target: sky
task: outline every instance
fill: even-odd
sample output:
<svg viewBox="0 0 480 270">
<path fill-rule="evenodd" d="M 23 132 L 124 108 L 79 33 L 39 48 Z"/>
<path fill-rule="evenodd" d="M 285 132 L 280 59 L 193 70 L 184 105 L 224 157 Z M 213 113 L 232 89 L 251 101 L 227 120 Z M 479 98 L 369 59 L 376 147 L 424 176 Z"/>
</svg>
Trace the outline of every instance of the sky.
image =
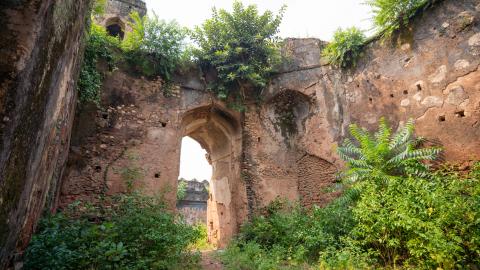
<svg viewBox="0 0 480 270">
<path fill-rule="evenodd" d="M 200 144 L 191 138 L 186 136 L 182 140 L 181 152 L 180 165 L 180 171 L 179 178 L 183 178 L 189 180 L 195 178 L 200 181 L 206 180 L 210 180 L 212 172 L 212 169 L 205 157 L 206 152 L 200 145 Z"/>
<path fill-rule="evenodd" d="M 364 30 L 372 29 L 370 21 L 371 16 L 369 7 L 363 4 L 364 0 L 242 0 L 243 5 L 256 4 L 261 12 L 267 10 L 271 10 L 276 14 L 283 4 L 287 6 L 280 30 L 280 37 L 315 37 L 327 41 L 331 40 L 334 31 L 340 27 L 344 28 L 354 26 Z M 161 19 L 170 20 L 175 20 L 182 25 L 191 28 L 202 23 L 207 19 L 211 17 L 211 11 L 213 7 L 231 10 L 233 0 L 145 0 L 150 13 L 153 10 Z"/>
<path fill-rule="evenodd" d="M 256 4 L 260 12 L 271 10 L 276 14 L 284 4 L 287 6 L 281 26 L 279 35 L 284 38 L 289 37 L 314 37 L 326 41 L 330 41 L 336 29 L 354 26 L 366 31 L 371 29 L 371 17 L 370 8 L 363 4 L 364 0 L 241 0 L 245 5 Z M 180 25 L 190 28 L 201 24 L 207 19 L 211 17 L 213 7 L 231 10 L 233 0 L 145 0 L 149 12 L 155 12 L 159 18 L 169 21 L 176 20 Z M 180 171 L 179 178 L 191 179 L 195 178 L 201 180 L 211 178 L 212 170 L 205 157 L 205 151 L 195 140 L 185 136 L 182 141 Z"/>
</svg>

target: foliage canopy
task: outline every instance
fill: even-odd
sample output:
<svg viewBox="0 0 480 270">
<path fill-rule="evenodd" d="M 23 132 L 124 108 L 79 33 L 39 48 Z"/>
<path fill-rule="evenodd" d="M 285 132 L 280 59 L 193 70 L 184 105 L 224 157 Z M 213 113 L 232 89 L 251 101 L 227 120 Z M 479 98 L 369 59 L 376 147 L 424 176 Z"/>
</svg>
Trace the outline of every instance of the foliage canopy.
<svg viewBox="0 0 480 270">
<path fill-rule="evenodd" d="M 132 20 L 130 24 L 132 31 L 127 33 L 125 39 L 122 43 L 122 49 L 124 50 L 127 61 L 140 73 L 149 77 L 156 76 L 161 76 L 166 82 L 170 82 L 173 74 L 183 60 L 183 56 L 186 48 L 185 43 L 185 39 L 187 36 L 187 30 L 174 21 L 168 22 L 159 19 L 157 15 L 141 17 L 136 11 L 130 15 Z"/>
<path fill-rule="evenodd" d="M 222 99 L 227 99 L 230 95 L 237 99 L 245 100 L 247 96 L 246 89 L 253 86 L 256 95 L 266 86 L 268 80 L 280 58 L 278 33 L 285 7 L 283 7 L 276 16 L 268 10 L 261 15 L 255 5 L 244 6 L 241 2 L 235 1 L 233 5 L 233 11 L 229 12 L 223 9 L 218 10 L 213 9 L 212 18 L 205 21 L 200 27 L 196 27 L 192 34 L 192 38 L 199 47 L 195 53 L 202 67 L 208 72 L 213 71 L 217 79 L 208 87 Z"/>
</svg>

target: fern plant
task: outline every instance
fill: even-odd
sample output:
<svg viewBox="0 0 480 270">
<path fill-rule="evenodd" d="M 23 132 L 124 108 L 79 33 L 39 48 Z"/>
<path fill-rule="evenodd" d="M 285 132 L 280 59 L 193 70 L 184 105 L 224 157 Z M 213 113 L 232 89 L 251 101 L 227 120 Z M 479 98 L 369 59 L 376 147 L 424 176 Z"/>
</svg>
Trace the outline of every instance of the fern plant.
<svg viewBox="0 0 480 270">
<path fill-rule="evenodd" d="M 425 6 L 430 0 L 366 0 L 364 3 L 372 7 L 373 19 L 374 26 L 378 32 L 383 32 L 384 36 L 388 37 L 396 30 L 402 27 L 407 25 L 410 18 L 421 8 Z"/>
<path fill-rule="evenodd" d="M 378 131 L 374 134 L 370 134 L 367 130 L 361 128 L 354 124 L 350 126 L 350 133 L 357 142 L 356 144 L 349 139 L 345 140 L 342 146 L 337 149 L 340 158 L 347 162 L 348 169 L 342 176 L 347 180 L 353 182 L 369 178 L 384 179 L 397 176 L 428 177 L 428 166 L 421 161 L 435 160 L 442 149 L 436 147 L 424 148 L 420 148 L 420 144 L 424 139 L 414 137 L 414 121 L 410 119 L 405 126 L 401 128 L 394 134 L 384 118 L 381 118 Z"/>
</svg>

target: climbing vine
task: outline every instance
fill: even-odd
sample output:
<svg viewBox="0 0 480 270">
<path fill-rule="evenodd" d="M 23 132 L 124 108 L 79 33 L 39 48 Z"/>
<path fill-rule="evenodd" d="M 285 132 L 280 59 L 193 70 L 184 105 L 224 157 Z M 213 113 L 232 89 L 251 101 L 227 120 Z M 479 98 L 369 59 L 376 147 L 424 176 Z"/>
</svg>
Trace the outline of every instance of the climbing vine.
<svg viewBox="0 0 480 270">
<path fill-rule="evenodd" d="M 79 95 L 79 99 L 81 103 L 92 102 L 98 105 L 100 100 L 100 89 L 102 82 L 102 74 L 97 70 L 98 61 L 103 60 L 107 62 L 109 69 L 113 69 L 115 66 L 114 55 L 113 51 L 119 47 L 119 41 L 117 38 L 109 36 L 104 28 L 98 24 L 92 23 L 88 37 L 84 55 L 84 58 L 77 86 Z"/>
</svg>

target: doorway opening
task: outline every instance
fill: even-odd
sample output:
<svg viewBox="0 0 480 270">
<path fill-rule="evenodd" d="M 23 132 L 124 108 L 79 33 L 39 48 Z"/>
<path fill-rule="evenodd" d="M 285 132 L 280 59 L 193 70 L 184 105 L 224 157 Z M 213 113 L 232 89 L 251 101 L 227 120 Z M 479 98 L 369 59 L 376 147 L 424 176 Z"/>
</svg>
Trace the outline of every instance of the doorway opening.
<svg viewBox="0 0 480 270">
<path fill-rule="evenodd" d="M 109 35 L 115 37 L 120 38 L 118 39 L 123 40 L 125 35 L 125 25 L 121 20 L 120 18 L 114 17 L 115 18 L 110 18 L 106 23 L 106 30 Z"/>
<path fill-rule="evenodd" d="M 180 158 L 180 171 L 177 186 L 177 201 L 176 206 L 177 210 L 183 217 L 187 224 L 195 226 L 201 231 L 201 238 L 196 242 L 195 247 L 200 250 L 210 250 L 216 247 L 208 241 L 207 217 L 207 213 L 210 185 L 209 183 L 212 175 L 212 167 L 209 161 L 209 155 L 205 149 L 196 141 L 190 137 L 186 136 L 182 138 Z"/>
<path fill-rule="evenodd" d="M 208 160 L 208 153 L 202 148 L 200 144 L 190 137 L 186 136 L 182 140 L 180 159 L 180 170 L 177 188 L 177 209 L 184 217 L 186 222 L 191 225 L 204 224 L 206 227 L 207 221 L 207 203 L 209 195 L 209 183 L 212 173 L 212 168 Z"/>
<path fill-rule="evenodd" d="M 205 173 L 211 165 L 209 175 L 197 178 L 205 178 L 211 175 L 208 187 L 208 196 L 206 214 L 206 225 L 208 242 L 217 247 L 221 248 L 225 247 L 232 236 L 236 233 L 246 217 L 247 206 L 246 193 L 244 183 L 241 179 L 240 161 L 241 157 L 241 132 L 238 115 L 214 105 L 196 108 L 186 112 L 182 117 L 182 130 L 181 159 L 193 158 L 194 152 L 192 145 L 200 145 L 204 150 L 197 154 L 201 160 L 187 168 L 181 161 L 180 166 L 179 178 L 195 178 L 186 173 L 200 174 L 202 169 Z M 198 168 L 198 166 L 204 167 L 195 172 L 191 172 L 192 168 Z M 182 185 L 180 181 L 178 190 L 182 190 Z M 203 188 L 198 184 L 199 189 Z"/>
</svg>

